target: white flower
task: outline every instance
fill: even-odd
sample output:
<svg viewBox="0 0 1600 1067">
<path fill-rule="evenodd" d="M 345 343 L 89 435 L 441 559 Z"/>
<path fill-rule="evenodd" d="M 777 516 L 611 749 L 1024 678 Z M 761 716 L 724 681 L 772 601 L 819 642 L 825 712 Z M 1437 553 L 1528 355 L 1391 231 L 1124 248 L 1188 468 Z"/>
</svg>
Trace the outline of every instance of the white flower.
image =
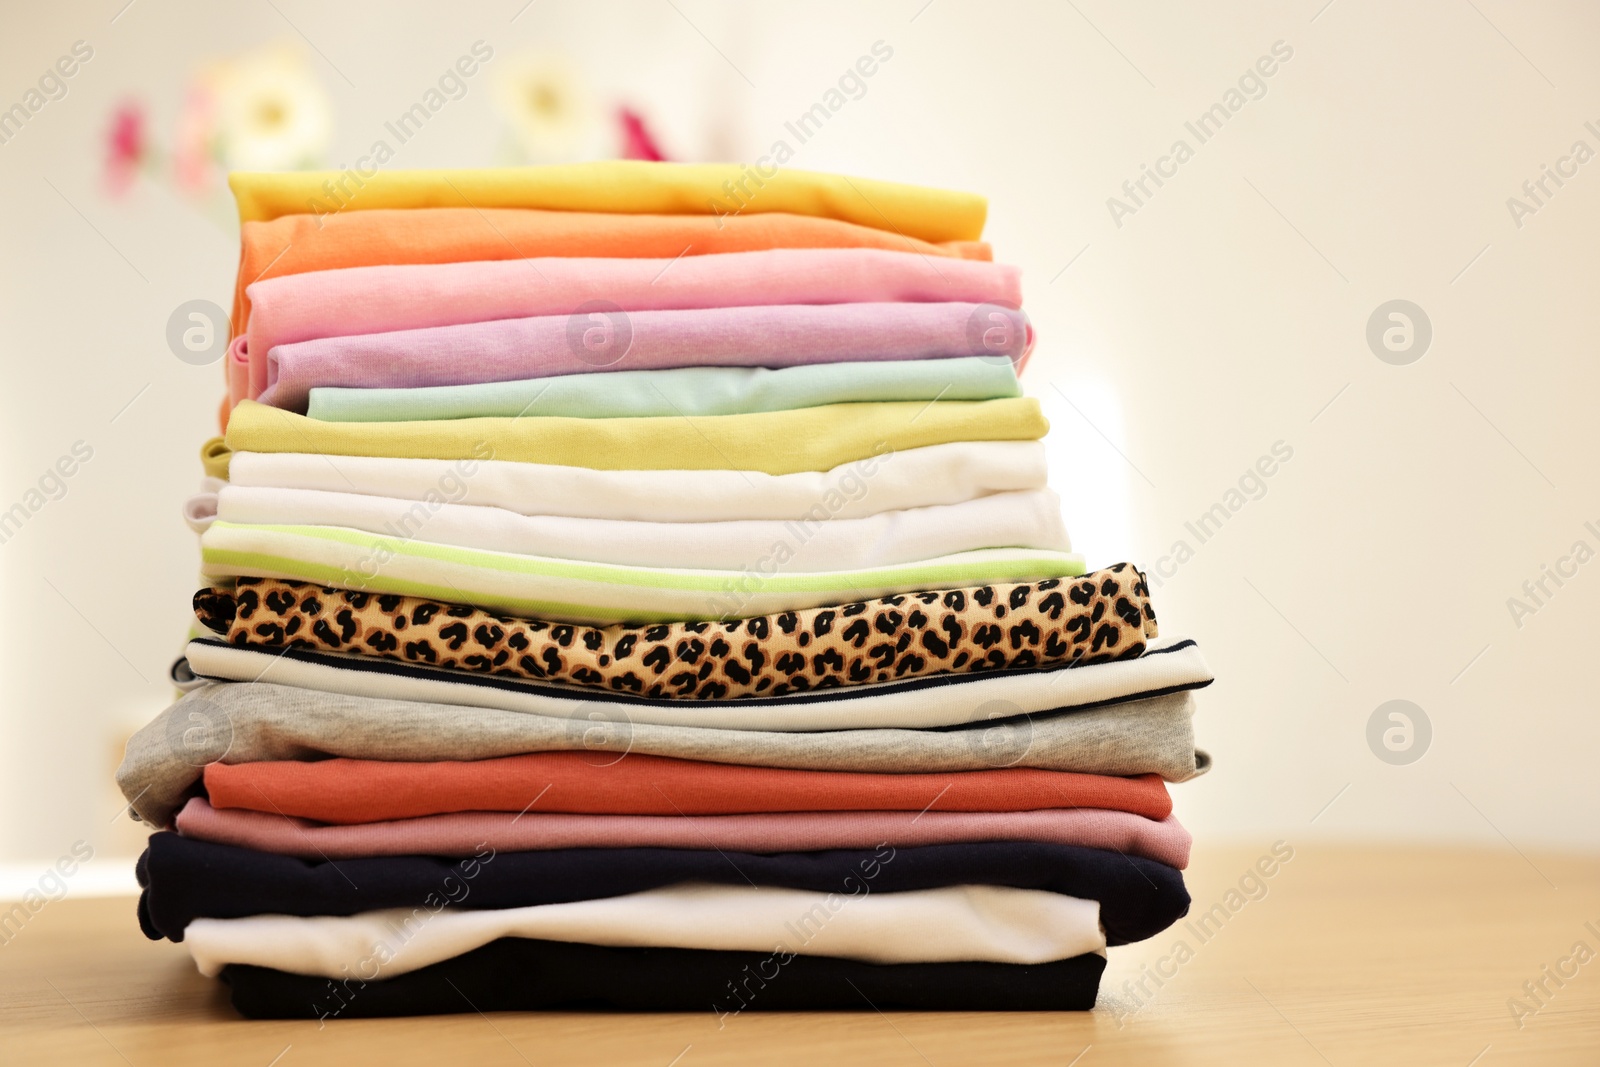
<svg viewBox="0 0 1600 1067">
<path fill-rule="evenodd" d="M 223 163 L 228 169 L 277 170 L 309 166 L 319 161 L 330 143 L 333 123 L 331 105 L 302 48 L 291 42 L 267 46 L 237 58 L 213 64 L 201 73 L 201 79 L 211 99 L 216 123 L 214 144 Z"/>
<path fill-rule="evenodd" d="M 562 57 L 527 53 L 495 71 L 493 82 L 494 100 L 526 156 L 536 162 L 577 158 L 586 151 L 595 133 L 594 108 L 587 92 L 574 67 Z"/>
</svg>

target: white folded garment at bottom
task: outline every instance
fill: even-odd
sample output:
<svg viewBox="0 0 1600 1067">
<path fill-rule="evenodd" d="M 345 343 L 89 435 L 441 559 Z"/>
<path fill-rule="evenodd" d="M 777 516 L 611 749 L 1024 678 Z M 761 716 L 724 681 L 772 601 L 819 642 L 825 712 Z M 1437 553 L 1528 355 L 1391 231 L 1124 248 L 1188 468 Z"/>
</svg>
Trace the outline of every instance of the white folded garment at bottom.
<svg viewBox="0 0 1600 1067">
<path fill-rule="evenodd" d="M 261 915 L 237 919 L 197 919 L 189 924 L 183 937 L 202 973 L 214 977 L 227 964 L 250 964 L 299 974 L 370 979 L 400 975 L 467 952 L 506 936 L 620 947 L 666 947 L 839 957 L 878 963 L 983 961 L 1033 965 L 1106 950 L 1097 902 L 1038 890 L 972 885 L 878 894 L 864 881 L 859 892 L 822 893 L 781 888 L 685 884 L 610 898 L 497 910 L 389 909 L 346 917 Z"/>
</svg>

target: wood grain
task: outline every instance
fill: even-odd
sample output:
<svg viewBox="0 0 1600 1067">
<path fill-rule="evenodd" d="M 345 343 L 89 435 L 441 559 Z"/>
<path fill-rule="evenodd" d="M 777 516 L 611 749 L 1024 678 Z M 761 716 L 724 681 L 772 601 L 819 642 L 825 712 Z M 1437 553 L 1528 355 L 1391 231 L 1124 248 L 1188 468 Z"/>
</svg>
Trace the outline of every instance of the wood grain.
<svg viewBox="0 0 1600 1067">
<path fill-rule="evenodd" d="M 1267 878 L 1249 876 L 1266 843 L 1257 848 L 1200 851 L 1189 882 L 1196 902 L 1190 920 L 1144 944 L 1113 949 L 1098 1010 L 1082 1014 L 852 1013 L 738 1016 L 719 1029 L 714 1015 L 500 1014 L 330 1023 L 242 1021 L 231 1012 L 221 986 L 197 976 L 182 946 L 145 941 L 134 922 L 131 899 L 67 899 L 47 906 L 0 950 L 0 1064 L 293 1067 L 308 1064 L 489 1065 L 622 1064 L 650 1067 L 798 1063 L 813 1067 L 1044 1064 L 1096 1067 L 1119 1064 L 1431 1064 L 1490 1067 L 1500 1064 L 1600 1064 L 1600 956 L 1558 987 L 1519 1028 L 1508 1003 L 1514 996 L 1535 1007 L 1522 988 L 1583 943 L 1599 954 L 1600 888 L 1600 857 L 1485 851 L 1302 845 Z"/>
</svg>

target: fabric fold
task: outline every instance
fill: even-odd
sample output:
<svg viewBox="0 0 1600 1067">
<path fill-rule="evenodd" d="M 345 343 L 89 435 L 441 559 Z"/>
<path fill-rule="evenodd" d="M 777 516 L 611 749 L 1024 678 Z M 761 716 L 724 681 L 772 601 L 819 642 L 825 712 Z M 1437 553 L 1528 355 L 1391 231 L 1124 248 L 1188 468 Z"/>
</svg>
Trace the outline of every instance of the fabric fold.
<svg viewBox="0 0 1600 1067">
<path fill-rule="evenodd" d="M 942 257 L 937 265 L 918 255 L 872 248 L 774 248 L 768 250 L 647 259 L 562 257 L 350 267 L 275 277 L 246 286 L 252 307 L 244 356 L 262 356 L 274 346 L 322 338 L 571 313 L 586 304 L 602 301 L 624 312 L 761 305 L 896 302 L 962 302 L 1021 307 L 1020 271 L 1012 265 Z"/>
<path fill-rule="evenodd" d="M 429 855 L 458 858 L 476 855 L 486 846 L 502 852 L 573 848 L 651 847 L 775 853 L 845 848 L 868 849 L 986 841 L 1040 841 L 1123 852 L 1186 869 L 1192 839 L 1173 816 L 1157 821 L 1127 812 L 1084 808 L 1003 813 L 924 812 L 838 812 L 701 816 L 624 816 L 523 813 L 459 813 L 380 823 L 333 825 L 243 809 L 217 810 L 196 796 L 176 815 L 176 828 L 183 836 L 304 858 L 331 860 L 364 856 Z"/>
<path fill-rule="evenodd" d="M 609 160 L 569 164 L 490 168 L 381 170 L 360 177 L 345 171 L 233 172 L 228 177 L 242 223 L 307 212 L 319 217 L 346 211 L 455 207 L 475 209 L 532 208 L 620 215 L 647 213 L 725 216 L 779 212 L 838 219 L 934 241 L 977 239 L 983 231 L 987 202 L 976 194 L 881 180 L 786 168 L 769 175 L 752 175 L 748 166 L 729 163 L 681 163 Z M 343 189 L 349 181 L 356 187 L 344 197 L 328 198 L 329 182 Z M 746 195 L 729 200 L 731 187 L 744 189 Z"/>
<path fill-rule="evenodd" d="M 724 951 L 773 951 L 791 955 L 818 955 L 882 964 L 975 961 L 1018 964 L 1044 963 L 1105 950 L 1097 903 L 1059 894 L 997 886 L 967 885 L 884 894 L 834 894 L 767 887 L 723 886 L 690 883 L 610 898 L 496 910 L 394 909 L 343 917 L 256 916 L 229 920 L 199 919 L 190 924 L 184 941 L 202 974 L 215 977 L 226 964 L 244 964 L 338 979 L 381 960 L 380 973 L 394 977 L 460 955 L 506 936 L 618 947 L 664 947 Z"/>
<path fill-rule="evenodd" d="M 242 965 L 225 966 L 221 974 L 237 1011 L 249 1018 L 301 1019 L 374 1018 L 481 1011 L 594 1010 L 710 1012 L 720 1024 L 746 1010 L 860 1011 L 866 1003 L 883 1010 L 990 1011 L 1085 1011 L 1094 1008 L 1105 957 L 1093 952 L 1057 962 L 1027 966 L 979 962 L 883 965 L 826 957 L 678 949 L 625 949 L 509 937 L 406 975 L 372 980 L 359 976 L 334 980 Z"/>
<path fill-rule="evenodd" d="M 226 443 L 232 451 L 313 453 L 476 461 L 496 459 L 610 470 L 753 470 L 775 475 L 824 470 L 906 449 L 959 441 L 1030 441 L 1042 438 L 1049 428 L 1034 398 L 1018 398 L 976 402 L 840 404 L 778 412 L 696 418 L 623 418 L 599 420 L 552 417 L 466 419 L 418 423 L 324 423 L 253 401 L 239 404 L 230 420 Z"/>
<path fill-rule="evenodd" d="M 622 707 L 586 711 L 580 702 L 569 702 L 569 717 L 350 695 L 269 682 L 209 683 L 203 680 L 129 739 L 116 779 L 134 814 L 152 826 L 165 826 L 198 784 L 207 762 L 244 763 L 346 757 L 404 762 L 471 760 L 547 751 L 579 752 L 593 765 L 604 766 L 632 755 L 654 755 L 717 763 L 807 770 L 891 773 L 967 771 L 1003 767 L 1030 767 L 1114 776 L 1157 774 L 1168 781 L 1185 781 L 1207 770 L 1209 758 L 1194 747 L 1192 694 L 1182 693 L 1071 712 L 1003 717 L 1010 708 L 978 705 L 968 722 L 941 729 L 877 728 L 805 732 L 724 729 L 634 721 Z"/>
<path fill-rule="evenodd" d="M 356 696 L 437 703 L 605 722 L 698 726 L 714 729 L 802 732 L 872 728 L 930 729 L 1060 711 L 1076 712 L 1195 690 L 1211 684 L 1214 676 L 1194 640 L 1153 638 L 1143 656 L 1092 665 L 931 676 L 859 686 L 822 688 L 784 696 L 705 701 L 645 697 L 578 686 L 524 680 L 359 655 L 320 652 L 295 646 L 262 649 L 229 645 L 216 637 L 191 641 L 180 664 L 197 678 L 216 681 L 266 682 Z"/>
<path fill-rule="evenodd" d="M 184 512 L 192 528 L 202 533 L 213 518 L 234 525 L 333 526 L 463 548 L 630 566 L 736 571 L 784 546 L 785 568 L 796 573 L 862 569 L 909 563 L 986 548 L 1007 547 L 1071 551 L 1058 496 L 1049 490 L 995 494 L 962 503 L 883 513 L 864 518 L 785 521 L 659 522 L 524 515 L 491 506 L 412 501 L 346 492 L 230 486 L 191 498 Z"/>
<path fill-rule="evenodd" d="M 993 813 L 1078 808 L 1126 811 L 1159 821 L 1171 814 L 1172 804 L 1163 782 L 1155 775 L 1123 778 L 1028 768 L 1001 768 L 948 773 L 810 771 L 710 763 L 636 754 L 598 765 L 581 752 L 551 752 L 468 761 L 402 762 L 344 758 L 310 761 L 212 763 L 204 769 L 204 788 L 213 808 L 255 810 L 334 824 L 374 823 L 461 812 L 525 812 L 536 806 L 541 813 L 662 816 L 844 811 L 975 812 Z"/>
<path fill-rule="evenodd" d="M 534 852 L 483 852 L 461 860 L 419 856 L 309 861 L 196 840 L 173 833 L 153 834 L 136 868 L 141 886 L 140 921 L 148 937 L 182 941 L 187 925 L 197 918 L 229 919 L 257 915 L 351 915 L 385 909 L 447 906 L 471 910 L 520 907 L 612 897 L 689 882 L 764 886 L 828 893 L 891 893 L 977 883 L 1046 891 L 1098 902 L 1108 944 L 1122 944 L 1155 935 L 1181 917 L 1191 903 L 1179 872 L 1160 863 L 1109 851 L 1033 842 L 986 842 L 901 849 L 834 850 L 767 855 L 678 849 L 575 849 Z"/>
<path fill-rule="evenodd" d="M 216 580 L 245 577 L 319 583 L 348 592 L 448 601 L 472 609 L 575 624 L 645 623 L 741 619 L 913 592 L 990 583 L 1058 580 L 1083 574 L 1082 558 L 1074 554 L 1037 549 L 980 549 L 908 563 L 843 571 L 787 573 L 778 561 L 782 556 L 765 555 L 736 570 L 642 568 L 467 549 L 325 526 L 251 526 L 213 522 L 201 536 L 202 575 Z M 412 637 L 413 656 L 426 659 L 444 654 Z M 507 664 L 516 648 L 500 648 L 495 640 L 494 657 L 504 650 Z M 525 675 L 537 670 L 518 657 L 515 662 Z M 405 653 L 396 647 L 374 649 L 381 654 Z"/>
<path fill-rule="evenodd" d="M 240 225 L 241 251 L 231 316 L 234 335 L 247 334 L 252 310 L 246 287 L 258 282 L 300 273 L 367 266 L 522 260 L 546 257 L 602 257 L 658 259 L 787 248 L 869 248 L 913 254 L 935 260 L 959 258 L 987 261 L 993 257 L 987 244 L 972 240 L 932 242 L 855 223 L 790 213 L 740 213 L 721 216 L 644 214 L 620 215 L 595 212 L 452 206 L 285 215 L 269 220 L 246 220 Z"/>
<path fill-rule="evenodd" d="M 703 367 L 762 367 L 776 369 L 828 363 L 920 361 L 962 357 L 1019 362 L 1027 351 L 1032 332 L 1020 310 L 963 303 L 860 303 L 856 304 L 760 306 L 626 312 L 588 304 L 574 313 L 318 339 L 276 346 L 266 353 L 266 387 L 259 395 L 260 402 L 304 414 L 313 387 L 400 388 L 466 385 L 579 374 Z"/>
<path fill-rule="evenodd" d="M 358 493 L 417 501 L 495 506 L 522 514 L 661 522 L 848 519 L 919 507 L 960 503 L 996 493 L 1047 488 L 1043 442 L 1033 441 L 958 441 L 877 454 L 823 471 L 778 475 L 736 470 L 607 470 L 480 458 L 457 460 L 390 458 L 301 451 L 269 452 L 241 451 L 233 455 L 226 471 L 232 485 Z"/>
<path fill-rule="evenodd" d="M 836 362 L 778 368 L 693 366 L 662 370 L 621 370 L 473 384 L 402 388 L 311 387 L 306 415 L 315 420 L 345 422 L 390 422 L 489 417 L 562 417 L 595 418 L 737 415 L 846 403 L 949 400 L 970 402 L 1022 396 L 1010 362 L 977 356 L 883 362 Z"/>
</svg>

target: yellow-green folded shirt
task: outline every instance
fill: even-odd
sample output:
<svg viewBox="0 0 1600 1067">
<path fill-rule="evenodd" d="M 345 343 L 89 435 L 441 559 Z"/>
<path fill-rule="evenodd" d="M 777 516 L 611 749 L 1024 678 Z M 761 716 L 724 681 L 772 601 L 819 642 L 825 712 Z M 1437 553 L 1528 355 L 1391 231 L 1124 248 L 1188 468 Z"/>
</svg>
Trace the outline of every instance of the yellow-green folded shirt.
<svg viewBox="0 0 1600 1067">
<path fill-rule="evenodd" d="M 229 475 L 229 462 L 231 458 L 231 451 L 227 446 L 223 437 L 218 436 L 208 440 L 201 446 L 200 455 L 205 476 L 226 480 Z"/>
<path fill-rule="evenodd" d="M 238 405 L 231 416 L 225 441 L 232 451 L 309 453 L 419 459 L 494 459 L 608 470 L 752 470 L 774 475 L 826 470 L 875 455 L 955 441 L 1035 440 L 1044 436 L 1049 426 L 1034 398 L 1013 398 L 984 401 L 848 403 L 755 414 L 621 418 L 602 420 L 568 417 L 493 417 L 420 422 L 327 423 L 248 400 Z"/>
<path fill-rule="evenodd" d="M 734 164 L 686 164 L 634 161 L 606 161 L 566 165 L 452 170 L 395 170 L 362 177 L 349 172 L 235 172 L 229 178 L 242 222 L 271 220 L 281 216 L 357 210 L 438 207 L 519 208 L 636 214 L 708 214 L 781 212 L 840 220 L 933 242 L 977 240 L 981 237 L 986 217 L 986 199 L 975 194 L 785 168 L 769 178 L 760 178 L 746 166 Z M 336 198 L 326 191 L 325 182 L 342 191 Z"/>
</svg>

